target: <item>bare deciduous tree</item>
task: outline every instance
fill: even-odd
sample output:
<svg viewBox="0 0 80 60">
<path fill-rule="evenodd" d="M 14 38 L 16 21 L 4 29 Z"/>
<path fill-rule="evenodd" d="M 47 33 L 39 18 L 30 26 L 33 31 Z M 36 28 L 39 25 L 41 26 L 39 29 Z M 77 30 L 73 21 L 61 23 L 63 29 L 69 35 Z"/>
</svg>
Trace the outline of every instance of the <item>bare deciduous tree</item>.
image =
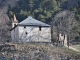
<svg viewBox="0 0 80 60">
<path fill-rule="evenodd" d="M 57 36 L 59 33 L 67 34 L 68 36 L 68 41 L 69 43 L 71 32 L 73 31 L 72 28 L 78 25 L 78 23 L 75 19 L 74 17 L 75 15 L 73 12 L 66 10 L 62 11 L 61 11 L 54 16 L 54 20 L 52 24 L 52 26 L 56 27 L 57 32 Z"/>
</svg>

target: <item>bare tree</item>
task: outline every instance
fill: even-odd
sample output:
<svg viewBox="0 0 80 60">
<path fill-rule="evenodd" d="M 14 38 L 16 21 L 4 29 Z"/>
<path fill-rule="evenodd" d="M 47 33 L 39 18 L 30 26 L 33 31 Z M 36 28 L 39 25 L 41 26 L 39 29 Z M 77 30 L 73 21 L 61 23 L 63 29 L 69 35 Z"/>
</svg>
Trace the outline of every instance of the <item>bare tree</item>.
<svg viewBox="0 0 80 60">
<path fill-rule="evenodd" d="M 77 26 L 78 23 L 77 22 L 74 17 L 75 15 L 73 12 L 66 10 L 62 11 L 61 11 L 54 16 L 54 19 L 52 23 L 53 26 L 56 27 L 57 31 L 57 35 L 60 33 L 67 34 L 68 36 L 68 41 L 69 42 L 70 38 L 70 37 L 72 30 L 73 27 Z M 68 43 L 68 46 L 70 44 Z"/>
<path fill-rule="evenodd" d="M 8 8 L 8 6 L 11 6 L 12 7 L 16 5 L 16 2 L 19 0 L 0 0 L 0 43 L 4 43 L 12 38 L 10 36 L 10 31 L 9 31 L 11 28 L 11 23 L 9 18 L 7 14 Z"/>
</svg>

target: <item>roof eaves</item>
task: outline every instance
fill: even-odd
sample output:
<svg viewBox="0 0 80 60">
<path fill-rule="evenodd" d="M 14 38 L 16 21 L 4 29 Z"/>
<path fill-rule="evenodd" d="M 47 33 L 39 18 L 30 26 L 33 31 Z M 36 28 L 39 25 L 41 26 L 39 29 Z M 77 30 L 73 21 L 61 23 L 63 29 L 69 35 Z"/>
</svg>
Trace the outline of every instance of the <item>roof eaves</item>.
<svg viewBox="0 0 80 60">
<path fill-rule="evenodd" d="M 19 24 L 19 26 L 39 26 L 46 27 L 50 27 L 50 25 L 45 25 L 47 26 L 43 25 L 29 25 L 23 24 Z"/>
</svg>

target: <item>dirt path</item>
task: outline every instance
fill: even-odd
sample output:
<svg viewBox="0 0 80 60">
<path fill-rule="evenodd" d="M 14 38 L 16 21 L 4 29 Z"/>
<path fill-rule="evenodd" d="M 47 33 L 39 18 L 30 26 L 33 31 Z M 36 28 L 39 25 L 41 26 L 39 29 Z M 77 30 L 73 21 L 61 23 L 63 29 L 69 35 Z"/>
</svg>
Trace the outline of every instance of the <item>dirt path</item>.
<svg viewBox="0 0 80 60">
<path fill-rule="evenodd" d="M 69 46 L 69 49 L 71 49 L 75 51 L 80 52 L 80 50 L 72 46 Z M 66 47 L 68 47 L 67 45 Z"/>
<path fill-rule="evenodd" d="M 69 46 L 69 49 L 73 49 L 72 50 L 80 52 L 79 50 L 71 46 Z"/>
</svg>

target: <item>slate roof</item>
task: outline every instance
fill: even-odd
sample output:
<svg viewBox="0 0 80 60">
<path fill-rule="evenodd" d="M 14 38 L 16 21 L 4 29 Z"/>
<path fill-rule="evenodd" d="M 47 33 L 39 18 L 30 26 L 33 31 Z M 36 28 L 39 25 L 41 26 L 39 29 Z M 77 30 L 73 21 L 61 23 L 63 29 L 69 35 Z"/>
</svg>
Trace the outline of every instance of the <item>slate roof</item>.
<svg viewBox="0 0 80 60">
<path fill-rule="evenodd" d="M 35 26 L 51 26 L 47 24 L 42 22 L 35 19 L 30 16 L 27 17 L 29 18 L 27 18 L 18 24 L 20 25 L 24 25 Z"/>
</svg>

